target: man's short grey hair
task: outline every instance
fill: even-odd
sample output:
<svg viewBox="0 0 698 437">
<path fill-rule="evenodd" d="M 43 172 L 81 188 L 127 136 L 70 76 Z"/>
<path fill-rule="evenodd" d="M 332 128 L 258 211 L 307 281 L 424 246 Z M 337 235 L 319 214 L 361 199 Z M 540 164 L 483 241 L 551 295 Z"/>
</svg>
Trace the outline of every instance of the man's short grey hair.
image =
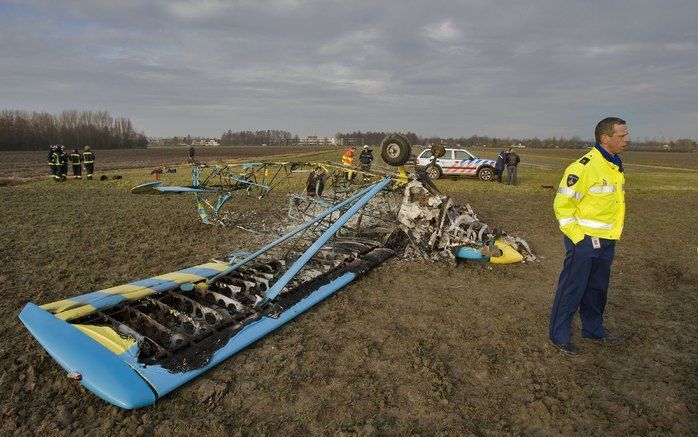
<svg viewBox="0 0 698 437">
<path fill-rule="evenodd" d="M 601 135 L 605 134 L 612 137 L 616 125 L 626 125 L 626 121 L 620 118 L 616 117 L 607 117 L 598 123 L 595 129 L 595 139 L 598 144 L 602 143 L 601 142 Z"/>
</svg>

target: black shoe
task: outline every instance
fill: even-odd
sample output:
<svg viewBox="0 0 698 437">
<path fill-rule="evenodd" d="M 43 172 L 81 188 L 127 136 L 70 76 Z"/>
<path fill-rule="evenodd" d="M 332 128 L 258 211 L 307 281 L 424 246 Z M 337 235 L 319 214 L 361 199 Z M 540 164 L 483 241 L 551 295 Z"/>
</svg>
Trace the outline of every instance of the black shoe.
<svg viewBox="0 0 698 437">
<path fill-rule="evenodd" d="M 571 343 L 559 344 L 552 343 L 555 348 L 562 352 L 566 355 L 573 357 L 575 357 L 581 355 L 580 351 Z"/>
<path fill-rule="evenodd" d="M 623 339 L 619 337 L 617 337 L 607 332 L 607 336 L 602 338 L 597 339 L 589 338 L 592 342 L 608 347 L 610 347 L 618 345 L 622 343 L 623 343 Z"/>
</svg>

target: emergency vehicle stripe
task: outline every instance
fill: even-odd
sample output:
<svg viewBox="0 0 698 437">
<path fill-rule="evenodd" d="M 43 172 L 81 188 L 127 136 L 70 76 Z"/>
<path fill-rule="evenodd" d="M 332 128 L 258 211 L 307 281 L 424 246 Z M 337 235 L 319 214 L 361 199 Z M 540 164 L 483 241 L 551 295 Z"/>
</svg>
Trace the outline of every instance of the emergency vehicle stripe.
<svg viewBox="0 0 698 437">
<path fill-rule="evenodd" d="M 593 186 L 589 188 L 589 192 L 594 193 L 609 193 L 617 191 L 615 185 L 605 185 L 603 186 Z"/>
<path fill-rule="evenodd" d="M 580 225 L 591 228 L 596 229 L 601 229 L 608 230 L 612 229 L 612 224 L 609 224 L 592 220 L 589 220 L 578 218 L 577 219 Z"/>
<path fill-rule="evenodd" d="M 577 219 L 573 217 L 569 217 L 567 218 L 559 219 L 559 225 L 561 226 L 565 226 L 576 222 L 577 220 Z"/>
<path fill-rule="evenodd" d="M 444 168 L 443 171 L 446 174 L 470 174 L 475 173 L 475 169 L 461 168 Z"/>
<path fill-rule="evenodd" d="M 580 200 L 584 197 L 583 196 L 582 194 L 570 188 L 566 187 L 558 187 L 557 193 Z"/>
</svg>

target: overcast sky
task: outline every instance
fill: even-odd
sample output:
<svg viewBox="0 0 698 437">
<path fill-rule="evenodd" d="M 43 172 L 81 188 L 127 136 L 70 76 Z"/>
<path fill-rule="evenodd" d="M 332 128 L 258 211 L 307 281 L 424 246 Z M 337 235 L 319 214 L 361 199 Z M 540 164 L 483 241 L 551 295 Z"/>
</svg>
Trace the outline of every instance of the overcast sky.
<svg viewBox="0 0 698 437">
<path fill-rule="evenodd" d="M 0 109 L 59 112 L 65 109 L 107 110 L 114 116 L 130 117 L 136 128 L 151 136 L 197 135 L 218 137 L 226 130 L 284 129 L 296 134 L 328 136 L 354 130 L 411 131 L 421 135 L 463 136 L 483 135 L 523 137 L 574 136 L 591 139 L 596 121 L 611 114 L 627 119 L 633 139 L 698 137 L 698 1 L 647 1 L 643 0 L 449 1 L 320 1 L 308 0 L 180 1 L 92 0 L 84 1 L 0 0 Z"/>
</svg>

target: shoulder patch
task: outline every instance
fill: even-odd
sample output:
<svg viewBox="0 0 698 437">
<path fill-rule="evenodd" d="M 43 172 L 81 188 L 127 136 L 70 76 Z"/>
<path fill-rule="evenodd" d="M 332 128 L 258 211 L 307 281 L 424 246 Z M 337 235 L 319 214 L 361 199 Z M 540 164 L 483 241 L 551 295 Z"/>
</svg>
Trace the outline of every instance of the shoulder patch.
<svg viewBox="0 0 698 437">
<path fill-rule="evenodd" d="M 566 181 L 567 186 L 570 187 L 576 183 L 579 179 L 579 177 L 578 176 L 573 174 L 569 174 Z"/>
<path fill-rule="evenodd" d="M 584 165 L 586 165 L 590 160 L 591 159 L 587 157 L 583 157 L 579 162 Z"/>
</svg>

